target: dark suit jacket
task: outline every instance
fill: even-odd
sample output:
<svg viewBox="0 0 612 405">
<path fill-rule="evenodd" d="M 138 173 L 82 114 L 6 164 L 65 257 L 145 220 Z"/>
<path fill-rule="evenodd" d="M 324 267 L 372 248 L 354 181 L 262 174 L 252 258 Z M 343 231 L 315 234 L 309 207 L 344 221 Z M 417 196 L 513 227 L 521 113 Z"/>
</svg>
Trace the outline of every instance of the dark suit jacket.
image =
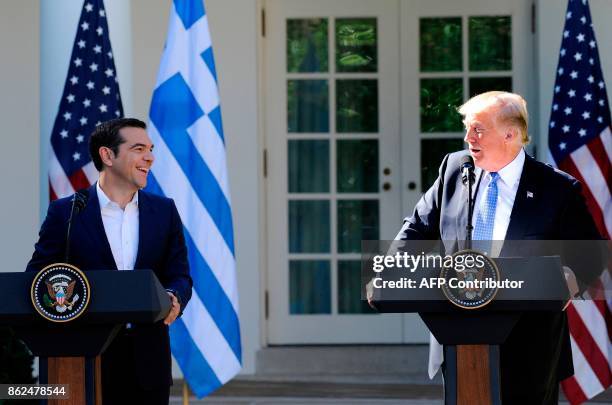
<svg viewBox="0 0 612 405">
<path fill-rule="evenodd" d="M 138 197 L 139 219 L 139 245 L 134 269 L 152 269 L 165 288 L 175 290 L 179 297 L 183 310 L 191 296 L 192 281 L 190 275 L 182 224 L 173 200 L 148 193 L 140 190 Z M 88 202 L 81 212 L 74 217 L 71 232 L 71 263 L 82 270 L 117 269 L 103 225 L 95 184 L 88 189 Z M 139 379 L 144 387 L 155 387 L 172 384 L 168 327 L 160 321 L 150 325 L 134 325 L 134 362 Z M 72 196 L 51 202 L 47 215 L 41 227 L 33 255 L 27 266 L 27 271 L 37 271 L 52 263 L 65 261 L 65 254 L 67 224 L 70 213 Z"/>
<path fill-rule="evenodd" d="M 572 177 L 526 155 L 525 161 L 506 236 L 505 241 L 530 239 L 549 240 L 595 240 L 601 238 L 588 211 L 582 195 L 580 183 Z M 507 341 L 501 348 L 502 389 L 526 389 L 532 398 L 537 397 L 537 391 L 573 374 L 573 370 L 566 313 L 532 313 L 523 314 Z M 448 154 L 442 162 L 437 180 L 416 205 L 413 215 L 404 220 L 404 225 L 395 239 L 408 240 L 415 239 L 428 240 L 462 241 L 466 240 L 467 208 L 467 188 L 461 183 L 460 162 L 466 151 Z M 585 285 L 598 276 L 598 268 L 587 268 L 577 274 L 581 285 Z M 509 244 L 505 244 L 499 256 L 510 256 L 518 253 L 509 251 Z M 477 184 L 483 171 L 478 168 L 475 173 Z"/>
</svg>

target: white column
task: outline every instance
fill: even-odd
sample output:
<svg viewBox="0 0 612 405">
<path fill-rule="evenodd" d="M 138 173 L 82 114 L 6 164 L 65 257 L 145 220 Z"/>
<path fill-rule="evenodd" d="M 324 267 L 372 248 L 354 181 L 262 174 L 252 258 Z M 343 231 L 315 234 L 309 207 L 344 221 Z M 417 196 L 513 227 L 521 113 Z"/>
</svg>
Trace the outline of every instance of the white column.
<svg viewBox="0 0 612 405">
<path fill-rule="evenodd" d="M 40 6 L 38 0 L 25 0 L 21 1 L 0 1 L 0 47 L 1 51 L 0 74 L 0 113 L 2 148 L 2 157 L 0 161 L 0 191 L 2 198 L 0 202 L 0 257 L 2 261 L 0 272 L 14 272 L 23 271 L 31 255 L 39 225 L 38 214 L 38 192 L 39 188 L 38 173 L 39 156 L 38 152 L 39 126 L 39 37 L 38 22 Z"/>
</svg>

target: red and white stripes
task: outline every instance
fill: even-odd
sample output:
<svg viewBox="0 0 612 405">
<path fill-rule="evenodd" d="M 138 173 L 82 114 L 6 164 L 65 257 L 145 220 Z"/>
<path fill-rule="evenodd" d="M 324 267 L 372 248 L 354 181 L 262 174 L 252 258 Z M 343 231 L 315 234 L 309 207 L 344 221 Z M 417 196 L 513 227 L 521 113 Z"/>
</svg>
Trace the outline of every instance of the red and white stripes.
<svg viewBox="0 0 612 405">
<path fill-rule="evenodd" d="M 572 405 L 577 405 L 595 396 L 609 387 L 612 383 L 612 296 L 610 292 L 612 281 L 608 268 L 601 276 L 592 290 L 590 299 L 582 301 L 574 301 L 567 309 L 570 331 L 575 375 L 563 381 L 562 386 L 566 396 Z M 581 181 L 587 205 L 601 234 L 609 240 L 612 233 L 612 136 L 609 126 L 597 138 L 573 152 L 559 167 Z"/>
</svg>

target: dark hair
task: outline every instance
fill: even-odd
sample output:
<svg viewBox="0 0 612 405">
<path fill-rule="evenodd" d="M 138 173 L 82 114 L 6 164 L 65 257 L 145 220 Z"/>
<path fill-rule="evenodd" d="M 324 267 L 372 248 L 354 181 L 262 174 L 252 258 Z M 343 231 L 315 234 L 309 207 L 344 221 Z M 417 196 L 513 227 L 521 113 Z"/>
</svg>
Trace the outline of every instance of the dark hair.
<svg viewBox="0 0 612 405">
<path fill-rule="evenodd" d="M 103 122 L 97 126 L 96 126 L 89 139 L 89 152 L 92 160 L 97 170 L 102 171 L 104 167 L 99 151 L 99 147 L 109 147 L 115 154 L 117 156 L 119 152 L 119 146 L 126 141 L 119 133 L 120 129 L 127 127 L 134 127 L 146 129 L 146 125 L 144 122 L 134 118 L 119 118 Z"/>
</svg>

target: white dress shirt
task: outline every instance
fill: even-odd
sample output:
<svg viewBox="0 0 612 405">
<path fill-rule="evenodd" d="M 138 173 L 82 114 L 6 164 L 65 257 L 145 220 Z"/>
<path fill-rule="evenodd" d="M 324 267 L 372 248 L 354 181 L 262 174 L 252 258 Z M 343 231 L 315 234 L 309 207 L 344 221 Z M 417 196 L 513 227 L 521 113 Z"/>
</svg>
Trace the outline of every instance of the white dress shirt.
<svg viewBox="0 0 612 405">
<path fill-rule="evenodd" d="M 96 187 L 104 229 L 118 270 L 133 270 L 135 263 L 138 250 L 139 238 L 139 224 L 138 191 L 123 210 L 117 203 L 110 200 L 106 195 L 97 181 Z"/>
<path fill-rule="evenodd" d="M 499 176 L 497 181 L 498 191 L 497 203 L 496 207 L 492 240 L 499 241 L 504 240 L 507 232 L 513 207 L 522 173 L 525 160 L 525 153 L 522 148 L 515 158 L 507 165 L 497 172 Z M 491 176 L 489 172 L 483 173 L 483 175 L 476 198 L 474 211 L 472 220 L 472 224 L 475 228 L 478 213 L 483 207 L 487 188 L 491 180 Z"/>
</svg>

